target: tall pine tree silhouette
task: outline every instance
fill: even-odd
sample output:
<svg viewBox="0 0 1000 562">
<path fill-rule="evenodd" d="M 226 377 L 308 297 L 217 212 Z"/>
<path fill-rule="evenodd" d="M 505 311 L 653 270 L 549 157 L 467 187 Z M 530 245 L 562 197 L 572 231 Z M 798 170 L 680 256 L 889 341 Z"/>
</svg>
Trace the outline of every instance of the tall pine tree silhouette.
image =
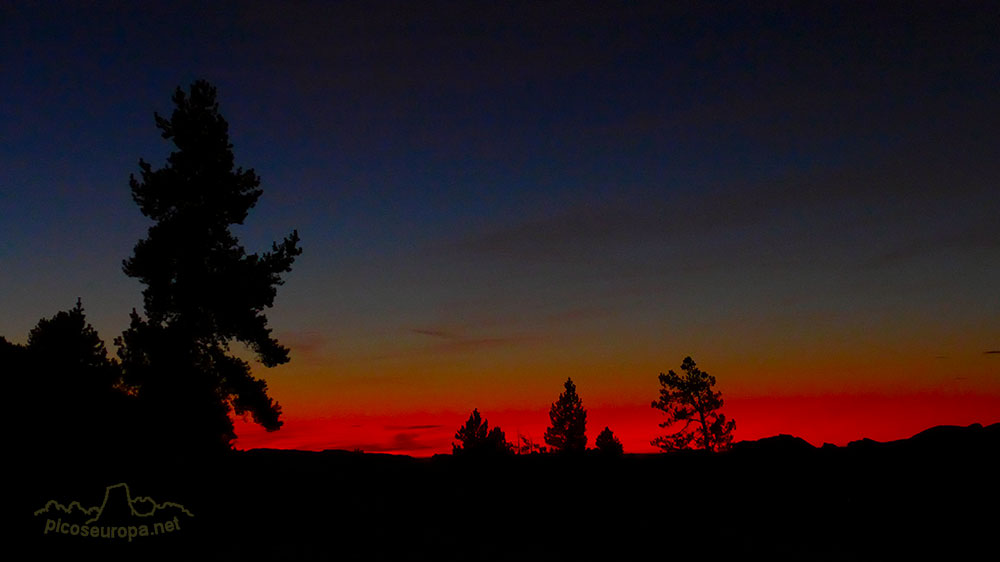
<svg viewBox="0 0 1000 562">
<path fill-rule="evenodd" d="M 273 338 L 263 309 L 271 307 L 283 272 L 288 272 L 300 250 L 296 231 L 263 254 L 247 254 L 229 227 L 242 224 L 262 193 L 258 176 L 250 169 L 235 168 L 227 121 L 219 114 L 215 88 L 203 80 L 193 84 L 188 95 L 179 87 L 173 97 L 175 107 L 169 119 L 153 114 L 162 136 L 177 146 L 160 170 L 140 159 L 141 178 L 130 177 L 131 194 L 143 214 L 154 221 L 146 237 L 136 244 L 133 255 L 123 263 L 125 274 L 142 282 L 145 319 L 133 311 L 129 328 L 117 341 L 126 383 L 134 388 L 150 417 L 152 435 L 159 445 L 194 451 L 228 449 L 236 434 L 228 413 L 247 414 L 270 431 L 280 428 L 280 407 L 267 394 L 266 382 L 252 376 L 248 362 L 229 354 L 230 342 L 242 342 L 267 368 L 288 362 L 290 351 Z"/>
<path fill-rule="evenodd" d="M 550 412 L 551 425 L 544 434 L 544 440 L 555 450 L 561 452 L 581 452 L 585 450 L 587 439 L 585 434 L 586 418 L 586 412 L 576 391 L 575 385 L 569 377 L 564 385 L 565 390 L 551 407 Z"/>
</svg>

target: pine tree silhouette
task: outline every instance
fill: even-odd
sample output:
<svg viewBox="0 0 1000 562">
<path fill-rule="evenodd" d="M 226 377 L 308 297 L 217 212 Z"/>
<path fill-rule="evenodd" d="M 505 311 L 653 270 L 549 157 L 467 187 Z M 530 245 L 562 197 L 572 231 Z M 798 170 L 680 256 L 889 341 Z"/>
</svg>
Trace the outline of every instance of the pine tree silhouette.
<svg viewBox="0 0 1000 562">
<path fill-rule="evenodd" d="M 600 453 L 612 456 L 623 454 L 623 448 L 622 444 L 609 428 L 607 425 L 601 433 L 600 433 L 595 441 L 595 446 Z"/>
<path fill-rule="evenodd" d="M 661 385 L 660 398 L 652 403 L 652 407 L 662 410 L 667 415 L 667 419 L 658 425 L 663 428 L 674 427 L 675 432 L 657 438 L 650 443 L 666 451 L 672 451 L 689 448 L 699 448 L 712 451 L 720 451 L 730 448 L 735 422 L 719 412 L 723 404 L 720 392 L 712 390 L 716 382 L 716 378 L 697 368 L 695 363 L 689 356 L 682 361 L 681 369 L 685 373 L 682 377 L 671 370 L 666 374 L 660 373 L 659 380 Z"/>
<path fill-rule="evenodd" d="M 574 384 L 569 377 L 564 385 L 565 389 L 556 402 L 552 404 L 550 411 L 551 426 L 545 431 L 544 440 L 555 450 L 561 452 L 581 452 L 585 450 L 587 441 L 585 433 L 586 419 L 586 412 L 578 395 Z"/>
<path fill-rule="evenodd" d="M 133 310 L 129 329 L 117 340 L 126 382 L 137 389 L 139 398 L 161 423 L 155 438 L 180 448 L 200 451 L 227 449 L 235 436 L 229 413 L 247 414 L 270 431 L 280 428 L 280 407 L 267 394 L 267 383 L 251 375 L 249 363 L 228 353 L 230 341 L 243 342 L 267 368 L 287 362 L 289 350 L 272 338 L 263 310 L 272 306 L 278 286 L 300 252 L 296 231 L 263 254 L 247 254 L 229 227 L 242 224 L 262 193 L 255 171 L 235 168 L 227 121 L 219 114 L 215 88 L 203 80 L 192 84 L 189 95 L 179 88 L 172 98 L 176 106 L 169 120 L 155 114 L 156 127 L 176 146 L 164 167 L 156 170 L 140 159 L 141 178 L 130 177 L 132 196 L 144 215 L 154 221 L 146 238 L 137 242 L 132 257 L 124 261 L 124 272 L 146 286 L 143 291 L 145 319 Z"/>
<path fill-rule="evenodd" d="M 504 432 L 497 426 L 490 429 L 486 420 L 482 419 L 478 409 L 474 409 L 466 423 L 456 433 L 455 438 L 460 442 L 453 445 L 453 455 L 477 456 L 513 453 L 513 446 L 506 441 Z"/>
</svg>

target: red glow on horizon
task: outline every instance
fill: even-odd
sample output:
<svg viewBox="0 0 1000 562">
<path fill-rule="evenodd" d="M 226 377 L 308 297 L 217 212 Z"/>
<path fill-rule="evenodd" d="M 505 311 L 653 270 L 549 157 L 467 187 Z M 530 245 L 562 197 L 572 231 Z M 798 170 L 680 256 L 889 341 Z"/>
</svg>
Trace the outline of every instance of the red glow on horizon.
<svg viewBox="0 0 1000 562">
<path fill-rule="evenodd" d="M 780 434 L 791 434 L 802 438 L 817 446 L 827 442 L 839 445 L 864 438 L 885 441 L 906 438 L 935 425 L 969 425 L 976 422 L 986 425 L 1000 421 L 1000 395 L 950 394 L 926 392 L 894 395 L 872 394 L 842 394 L 819 396 L 727 397 L 723 411 L 736 422 L 736 440 L 753 440 Z M 237 449 L 268 448 L 310 450 L 340 449 L 399 454 L 421 457 L 451 453 L 454 434 L 469 416 L 468 412 L 378 414 L 359 416 L 335 416 L 308 418 L 285 417 L 285 424 L 280 431 L 268 433 L 257 425 L 236 419 Z M 625 406 L 588 406 L 587 431 L 589 447 L 604 426 L 610 427 L 629 453 L 658 452 L 649 442 L 660 433 L 661 413 L 645 403 Z M 536 410 L 479 410 L 491 427 L 499 425 L 509 441 L 514 442 L 523 434 L 539 445 L 544 445 L 543 434 L 549 422 L 547 405 Z"/>
</svg>

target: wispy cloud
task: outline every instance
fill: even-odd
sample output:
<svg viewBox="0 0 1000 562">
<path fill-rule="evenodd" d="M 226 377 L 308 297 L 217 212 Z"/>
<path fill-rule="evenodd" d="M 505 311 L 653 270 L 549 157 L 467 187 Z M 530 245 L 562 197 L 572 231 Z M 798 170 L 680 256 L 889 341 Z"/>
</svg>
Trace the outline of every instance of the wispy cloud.
<svg viewBox="0 0 1000 562">
<path fill-rule="evenodd" d="M 318 357 L 324 347 L 327 343 L 327 338 L 319 332 L 313 331 L 297 331 L 295 332 L 286 332 L 279 335 L 279 341 L 284 345 L 290 348 L 293 357 L 299 358 L 307 361 Z"/>
<path fill-rule="evenodd" d="M 433 329 L 411 329 L 412 333 L 423 335 L 443 341 L 439 341 L 422 349 L 426 351 L 445 352 L 455 352 L 517 344 L 529 340 L 527 336 L 474 337 L 449 331 Z"/>
<path fill-rule="evenodd" d="M 496 337 L 494 338 L 474 338 L 457 340 L 438 347 L 437 349 L 447 351 L 466 351 L 484 348 L 498 347 L 517 344 L 528 340 L 531 338 L 523 337 Z"/>
<path fill-rule="evenodd" d="M 956 250 L 981 249 L 993 249 L 1000 248 L 1000 223 L 992 217 L 983 220 L 978 224 L 967 226 L 964 230 L 950 234 L 945 234 L 934 237 L 925 237 L 914 239 L 900 244 L 896 247 L 877 256 L 868 262 L 868 266 L 877 267 L 887 265 L 915 258 L 934 253 Z"/>
<path fill-rule="evenodd" d="M 421 451 L 434 448 L 435 446 L 419 441 L 421 434 L 414 432 L 400 432 L 391 436 L 388 442 L 376 442 L 360 443 L 352 446 L 351 449 L 358 449 L 367 452 L 383 452 L 404 453 Z"/>
<path fill-rule="evenodd" d="M 436 424 L 429 424 L 421 425 L 387 425 L 383 428 L 390 431 L 407 431 L 422 430 L 437 429 L 443 427 L 443 426 Z"/>
<path fill-rule="evenodd" d="M 606 258 L 618 254 L 608 249 L 626 249 L 648 244 L 667 244 L 681 249 L 688 247 L 702 251 L 732 230 L 763 222 L 773 211 L 762 194 L 755 191 L 734 190 L 708 190 L 698 193 L 667 190 L 651 193 L 584 201 L 562 208 L 542 210 L 529 217 L 519 217 L 510 222 L 487 226 L 445 244 L 444 251 L 462 258 L 491 257 L 521 261 L 582 261 L 590 263 L 596 258 Z M 786 197 L 785 193 L 772 195 Z"/>
<path fill-rule="evenodd" d="M 479 350 L 506 346 L 517 345 L 534 340 L 532 336 L 521 335 L 480 337 L 465 334 L 450 330 L 423 328 L 409 328 L 406 333 L 424 337 L 423 342 L 419 339 L 406 342 L 398 342 L 393 344 L 393 348 L 366 358 L 373 360 L 382 360 L 444 354 L 473 352 Z"/>
<path fill-rule="evenodd" d="M 607 305 L 600 306 L 589 305 L 574 307 L 549 315 L 543 319 L 548 323 L 558 325 L 583 321 L 588 321 L 605 317 L 615 312 L 611 307 Z"/>
<path fill-rule="evenodd" d="M 687 268 L 705 264 L 729 268 L 734 260 L 762 263 L 778 256 L 792 263 L 826 260 L 839 255 L 856 264 L 871 267 L 908 260 L 931 252 L 999 247 L 1000 223 L 994 219 L 997 208 L 991 179 L 996 169 L 967 155 L 949 153 L 948 159 L 924 146 L 907 146 L 866 159 L 793 172 L 781 177 L 741 179 L 721 177 L 700 190 L 672 188 L 635 190 L 581 200 L 564 206 L 539 204 L 536 209 L 483 225 L 456 238 L 443 241 L 431 251 L 458 259 L 496 258 L 518 262 L 553 261 L 608 265 L 631 259 L 644 263 L 665 257 Z M 958 179 L 945 174 L 942 161 L 968 164 Z M 911 152 L 927 157 L 916 159 Z"/>
<path fill-rule="evenodd" d="M 439 330 L 423 329 L 412 329 L 411 332 L 416 334 L 452 340 L 459 339 L 457 336 L 451 333 Z"/>
</svg>

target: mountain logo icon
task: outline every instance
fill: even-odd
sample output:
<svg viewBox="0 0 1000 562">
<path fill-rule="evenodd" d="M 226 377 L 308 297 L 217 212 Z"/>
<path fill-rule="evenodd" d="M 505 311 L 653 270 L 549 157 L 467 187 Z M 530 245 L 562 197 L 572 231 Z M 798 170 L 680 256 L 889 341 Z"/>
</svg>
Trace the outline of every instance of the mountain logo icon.
<svg viewBox="0 0 1000 562">
<path fill-rule="evenodd" d="M 171 533 L 180 530 L 181 523 L 195 516 L 181 504 L 170 502 L 158 502 L 147 496 L 133 496 L 126 482 L 106 487 L 103 501 L 97 506 L 85 507 L 77 500 L 64 504 L 52 499 L 32 515 L 36 517 L 45 516 L 43 534 L 51 533 L 92 538 L 126 539 L 130 542 L 135 538 Z"/>
</svg>

